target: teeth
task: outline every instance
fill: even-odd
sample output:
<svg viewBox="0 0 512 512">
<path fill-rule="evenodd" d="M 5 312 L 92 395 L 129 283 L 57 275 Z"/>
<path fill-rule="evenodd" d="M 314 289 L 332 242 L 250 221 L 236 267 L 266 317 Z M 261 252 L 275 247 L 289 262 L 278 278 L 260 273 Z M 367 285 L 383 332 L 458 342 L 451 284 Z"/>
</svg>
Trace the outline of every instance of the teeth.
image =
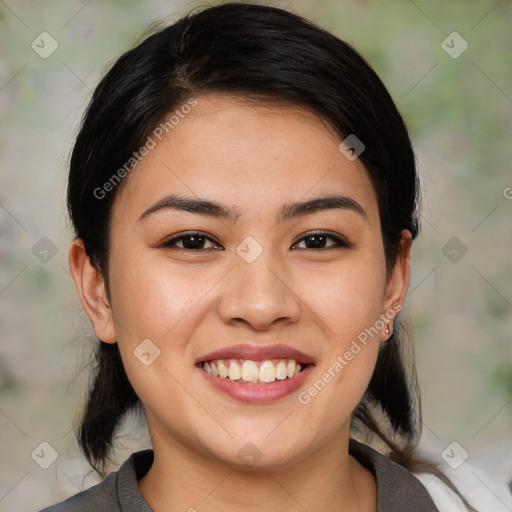
<svg viewBox="0 0 512 512">
<path fill-rule="evenodd" d="M 218 371 L 220 377 L 225 378 L 228 376 L 228 370 L 223 361 L 219 361 L 217 365 Z"/>
<path fill-rule="evenodd" d="M 234 381 L 235 380 L 239 380 L 241 377 L 241 367 L 234 360 L 230 360 L 229 374 L 228 375 L 230 380 Z"/>
<path fill-rule="evenodd" d="M 289 360 L 286 367 L 287 371 L 287 377 L 290 378 L 294 376 L 295 375 L 295 371 L 296 365 L 295 361 L 291 360 Z"/>
<path fill-rule="evenodd" d="M 259 380 L 262 382 L 271 382 L 275 381 L 275 368 L 272 362 L 270 361 L 264 361 L 261 366 L 260 369 L 259 376 Z"/>
<path fill-rule="evenodd" d="M 259 377 L 259 370 L 257 364 L 253 361 L 245 360 L 242 366 L 242 380 L 248 382 L 256 382 Z"/>
<path fill-rule="evenodd" d="M 276 379 L 281 380 L 286 379 L 287 377 L 287 369 L 286 364 L 284 361 L 280 361 L 276 367 Z"/>
<path fill-rule="evenodd" d="M 220 360 L 205 362 L 203 364 L 203 368 L 207 373 L 224 378 L 228 378 L 233 381 L 241 381 L 249 383 L 269 383 L 294 377 L 301 372 L 303 365 L 291 359 L 257 361 L 247 360 L 239 360 L 231 359 L 229 360 Z"/>
</svg>

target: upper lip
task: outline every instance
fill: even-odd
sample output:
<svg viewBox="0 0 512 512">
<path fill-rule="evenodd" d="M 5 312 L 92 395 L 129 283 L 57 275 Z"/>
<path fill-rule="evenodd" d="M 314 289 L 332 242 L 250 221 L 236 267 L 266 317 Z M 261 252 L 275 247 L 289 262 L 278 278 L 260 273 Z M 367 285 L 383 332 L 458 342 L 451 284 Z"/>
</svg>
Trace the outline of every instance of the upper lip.
<svg viewBox="0 0 512 512">
<path fill-rule="evenodd" d="M 299 350 L 283 344 L 265 345 L 267 346 L 244 344 L 241 344 L 219 349 L 197 358 L 196 364 L 219 359 L 241 359 L 259 361 L 275 359 L 292 359 L 298 362 L 309 364 L 314 362 L 313 358 L 304 353 Z"/>
</svg>

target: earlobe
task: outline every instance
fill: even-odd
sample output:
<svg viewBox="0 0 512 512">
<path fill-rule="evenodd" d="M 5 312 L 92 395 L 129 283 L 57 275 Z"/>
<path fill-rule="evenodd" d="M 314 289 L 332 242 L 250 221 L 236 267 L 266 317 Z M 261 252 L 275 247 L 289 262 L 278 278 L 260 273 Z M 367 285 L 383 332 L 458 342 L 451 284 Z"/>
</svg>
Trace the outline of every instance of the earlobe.
<svg viewBox="0 0 512 512">
<path fill-rule="evenodd" d="M 86 251 L 82 240 L 77 238 L 71 244 L 69 252 L 69 267 L 82 304 L 93 326 L 97 338 L 107 343 L 115 343 L 116 339 L 111 309 L 106 292 L 104 278 L 102 274 L 92 263 Z"/>
<path fill-rule="evenodd" d="M 396 263 L 388 280 L 384 304 L 384 314 L 389 320 L 389 327 L 387 323 L 385 332 L 381 335 L 383 342 L 390 338 L 393 332 L 393 320 L 401 309 L 407 292 L 410 276 L 410 253 L 412 242 L 412 236 L 410 232 L 404 229 L 401 233 L 401 243 L 399 253 L 397 256 Z"/>
</svg>

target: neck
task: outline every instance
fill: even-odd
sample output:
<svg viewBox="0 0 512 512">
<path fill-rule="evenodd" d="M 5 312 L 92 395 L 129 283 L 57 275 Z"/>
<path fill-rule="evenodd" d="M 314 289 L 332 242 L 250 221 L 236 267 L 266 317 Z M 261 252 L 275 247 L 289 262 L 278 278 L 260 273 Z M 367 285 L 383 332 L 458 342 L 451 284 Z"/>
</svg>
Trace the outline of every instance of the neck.
<svg viewBox="0 0 512 512">
<path fill-rule="evenodd" d="M 286 468 L 241 468 L 199 453 L 191 447 L 170 439 L 152 435 L 154 461 L 149 473 L 139 480 L 139 487 L 142 495 L 154 512 L 173 510 L 208 512 L 233 512 L 241 510 L 249 512 L 260 512 L 265 509 L 277 512 L 296 512 L 330 510 L 337 510 L 345 512 L 375 512 L 377 508 L 377 494 L 374 476 L 348 453 L 349 430 L 345 429 L 321 447 Z"/>
</svg>

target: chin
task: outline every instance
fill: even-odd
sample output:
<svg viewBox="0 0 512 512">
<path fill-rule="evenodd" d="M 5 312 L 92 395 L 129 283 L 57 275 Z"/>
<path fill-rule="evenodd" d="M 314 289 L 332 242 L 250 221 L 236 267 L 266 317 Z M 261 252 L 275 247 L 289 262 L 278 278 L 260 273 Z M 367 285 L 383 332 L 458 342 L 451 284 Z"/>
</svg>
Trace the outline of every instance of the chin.
<svg viewBox="0 0 512 512">
<path fill-rule="evenodd" d="M 262 434 L 261 436 L 251 436 L 230 438 L 229 444 L 218 445 L 214 446 L 205 446 L 206 450 L 218 461 L 222 462 L 234 469 L 251 471 L 255 472 L 260 471 L 274 471 L 288 468 L 296 464 L 301 457 L 302 450 L 304 449 L 304 438 L 294 438 Z"/>
</svg>

